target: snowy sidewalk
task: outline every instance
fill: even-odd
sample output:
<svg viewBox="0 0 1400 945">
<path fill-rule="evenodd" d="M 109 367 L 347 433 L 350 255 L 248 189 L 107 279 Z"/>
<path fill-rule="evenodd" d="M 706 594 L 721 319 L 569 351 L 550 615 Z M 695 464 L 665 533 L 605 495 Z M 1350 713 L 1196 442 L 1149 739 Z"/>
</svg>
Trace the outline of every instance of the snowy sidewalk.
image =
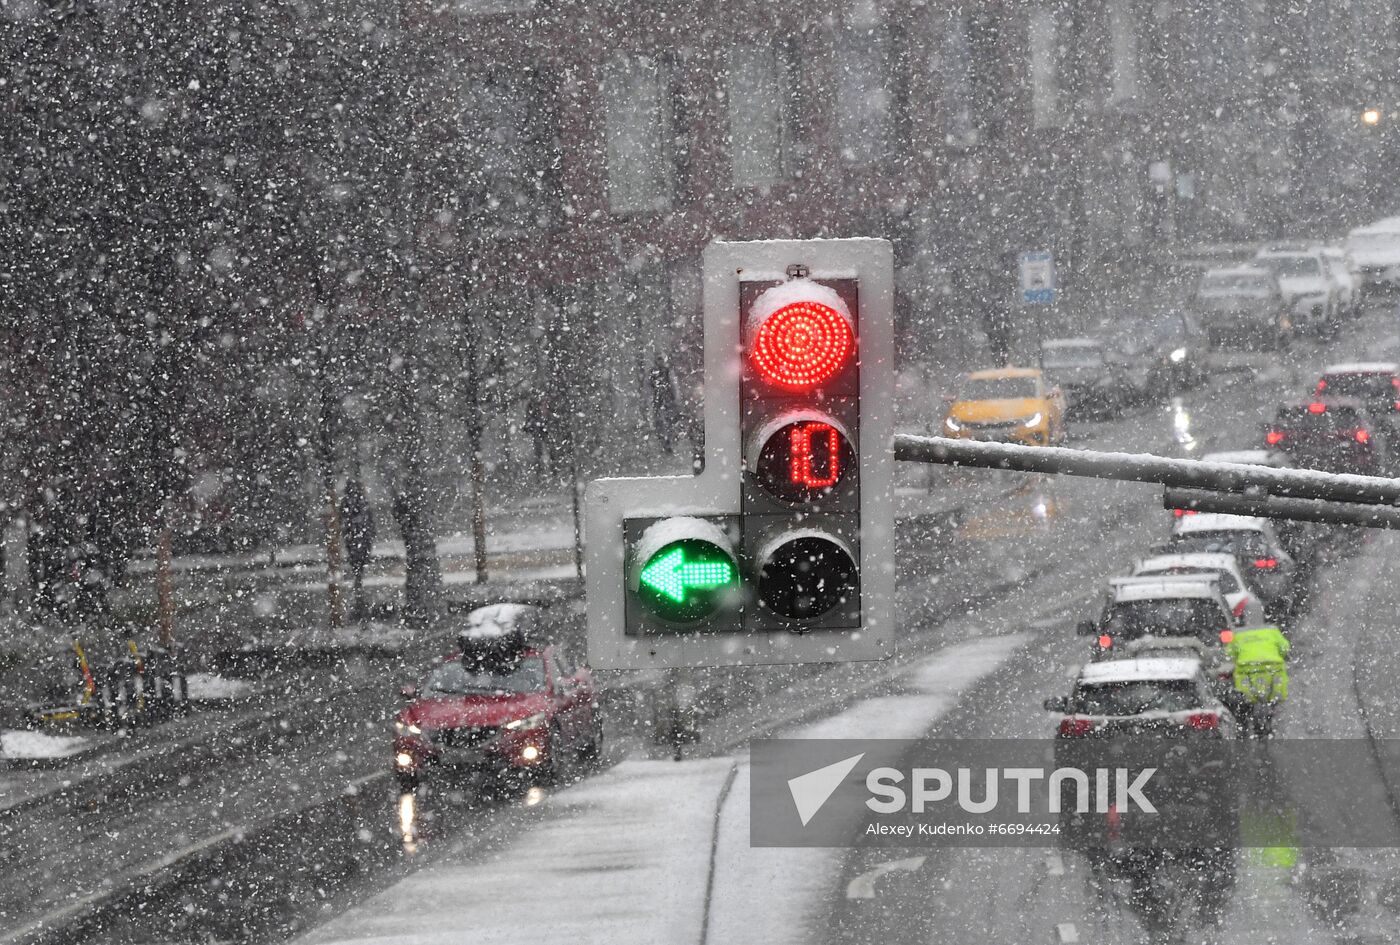
<svg viewBox="0 0 1400 945">
<path fill-rule="evenodd" d="M 707 918 L 709 942 L 807 942 L 839 877 L 843 851 L 822 849 L 757 849 L 749 846 L 749 760 L 744 756 L 679 762 L 633 760 L 547 799 L 546 820 L 488 860 L 428 867 L 297 941 L 306 945 L 457 945 L 464 940 L 490 945 L 547 941 L 632 945 L 698 940 Z M 891 678 L 896 694 L 874 697 L 830 718 L 782 734 L 799 738 L 916 738 L 953 707 L 971 687 L 1004 663 L 1029 637 L 1014 635 L 981 639 L 945 649 Z"/>
</svg>

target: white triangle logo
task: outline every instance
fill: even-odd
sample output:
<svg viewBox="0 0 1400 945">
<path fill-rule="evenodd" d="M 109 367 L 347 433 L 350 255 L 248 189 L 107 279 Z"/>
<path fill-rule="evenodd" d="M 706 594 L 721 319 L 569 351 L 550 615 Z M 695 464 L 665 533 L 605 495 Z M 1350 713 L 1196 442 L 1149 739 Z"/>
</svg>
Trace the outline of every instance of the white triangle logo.
<svg viewBox="0 0 1400 945">
<path fill-rule="evenodd" d="M 788 785 L 802 824 L 806 826 L 860 761 L 865 756 L 861 753 L 788 780 Z"/>
</svg>

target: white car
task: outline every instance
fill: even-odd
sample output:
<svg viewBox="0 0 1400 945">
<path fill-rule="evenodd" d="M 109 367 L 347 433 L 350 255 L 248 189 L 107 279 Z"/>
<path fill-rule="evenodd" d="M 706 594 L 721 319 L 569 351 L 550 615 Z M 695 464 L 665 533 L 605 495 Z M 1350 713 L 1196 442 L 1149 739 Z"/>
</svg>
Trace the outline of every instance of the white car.
<svg viewBox="0 0 1400 945">
<path fill-rule="evenodd" d="M 1269 269 L 1256 264 L 1210 269 L 1204 272 L 1196 289 L 1193 304 L 1200 323 L 1205 330 L 1211 347 L 1220 348 L 1229 344 L 1278 349 L 1288 344 L 1293 330 L 1293 323 L 1278 282 Z"/>
<path fill-rule="evenodd" d="M 1181 554 L 1159 555 L 1139 560 L 1134 566 L 1133 577 L 1213 576 L 1219 579 L 1220 588 L 1238 626 L 1257 626 L 1266 622 L 1262 602 L 1244 576 L 1237 561 L 1232 555 L 1219 553 L 1193 552 Z"/>
<path fill-rule="evenodd" d="M 1285 547 L 1299 565 L 1305 569 L 1312 565 L 1325 538 L 1325 528 L 1315 523 L 1296 520 L 1280 519 L 1274 521 L 1273 525 Z M 1199 457 L 1204 462 L 1218 462 L 1261 466 L 1280 469 L 1291 469 L 1296 467 L 1287 453 L 1276 449 L 1250 449 L 1245 450 L 1210 452 Z M 1187 514 L 1195 514 L 1178 510 L 1178 517 Z"/>
<path fill-rule="evenodd" d="M 1233 738 L 1236 734 L 1234 718 L 1217 694 L 1219 688 L 1195 658 L 1156 657 L 1093 663 L 1083 666 L 1069 696 L 1046 699 L 1043 707 L 1062 716 L 1057 725 L 1057 736 L 1064 738 L 1116 735 L 1162 735 L 1196 733 L 1207 736 Z"/>
<path fill-rule="evenodd" d="M 1277 620 L 1291 614 L 1300 597 L 1298 564 L 1269 521 L 1259 517 L 1211 513 L 1186 514 L 1175 519 L 1167 550 L 1168 553 L 1205 552 L 1232 554 L 1259 595 L 1270 620 Z"/>
<path fill-rule="evenodd" d="M 1254 264 L 1269 269 L 1277 280 L 1295 327 L 1321 335 L 1334 331 L 1341 309 L 1338 287 L 1329 274 L 1329 268 L 1321 253 L 1316 250 L 1263 250 L 1255 256 Z"/>
</svg>

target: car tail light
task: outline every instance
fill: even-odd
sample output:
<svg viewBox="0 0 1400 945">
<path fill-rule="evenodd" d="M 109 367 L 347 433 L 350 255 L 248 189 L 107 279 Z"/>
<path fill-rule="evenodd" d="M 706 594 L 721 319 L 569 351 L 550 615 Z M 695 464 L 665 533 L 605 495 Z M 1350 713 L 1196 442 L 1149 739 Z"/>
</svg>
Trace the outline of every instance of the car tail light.
<svg viewBox="0 0 1400 945">
<path fill-rule="evenodd" d="M 1325 378 L 1318 381 L 1316 387 L 1316 394 L 1322 394 L 1327 388 L 1327 382 Z"/>
<path fill-rule="evenodd" d="M 1392 376 L 1390 380 L 1392 387 L 1398 391 L 1400 391 L 1400 377 Z"/>
<path fill-rule="evenodd" d="M 1325 413 L 1327 408 L 1325 403 L 1317 402 L 1313 402 L 1308 404 L 1307 408 L 1308 412 L 1315 415 L 1319 415 Z"/>
<path fill-rule="evenodd" d="M 1112 648 L 1113 638 L 1107 634 L 1103 634 L 1098 637 L 1098 644 L 1100 648 L 1106 650 Z"/>
<path fill-rule="evenodd" d="M 1186 724 L 1189 728 L 1200 731 L 1212 731 L 1219 728 L 1219 717 L 1217 713 L 1211 712 L 1193 713 L 1186 718 Z"/>
<path fill-rule="evenodd" d="M 1094 723 L 1088 719 L 1070 718 L 1061 719 L 1058 729 L 1059 735 L 1063 737 L 1082 737 L 1091 733 L 1095 727 Z"/>
<path fill-rule="evenodd" d="M 1400 411 L 1400 401 L 1396 401 L 1394 404 L 1394 408 L 1396 411 Z"/>
<path fill-rule="evenodd" d="M 1255 568 L 1269 570 L 1278 568 L 1278 560 L 1272 557 L 1255 559 L 1253 565 Z"/>
<path fill-rule="evenodd" d="M 1232 609 L 1232 615 L 1237 618 L 1243 616 L 1247 603 L 1248 598 L 1241 598 Z"/>
<path fill-rule="evenodd" d="M 1370 435 L 1368 431 L 1364 429 L 1359 429 L 1354 432 L 1354 438 L 1358 443 L 1365 444 L 1369 443 Z"/>
<path fill-rule="evenodd" d="M 1271 430 L 1267 432 L 1265 439 L 1267 445 L 1275 446 L 1282 442 L 1285 438 L 1284 432 L 1275 430 Z"/>
<path fill-rule="evenodd" d="M 1234 634 L 1232 629 L 1227 628 L 1221 630 L 1219 636 L 1220 642 L 1223 644 L 1228 644 L 1232 642 Z M 1243 601 L 1240 609 L 1242 610 Z"/>
</svg>

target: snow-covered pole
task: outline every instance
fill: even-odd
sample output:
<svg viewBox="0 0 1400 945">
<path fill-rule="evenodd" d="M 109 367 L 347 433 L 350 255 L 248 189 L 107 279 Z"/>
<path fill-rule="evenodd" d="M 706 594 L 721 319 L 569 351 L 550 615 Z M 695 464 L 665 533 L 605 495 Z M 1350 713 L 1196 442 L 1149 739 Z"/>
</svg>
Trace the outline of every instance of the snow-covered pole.
<svg viewBox="0 0 1400 945">
<path fill-rule="evenodd" d="M 1284 498 L 1268 495 L 1255 495 L 1166 487 L 1163 494 L 1163 508 L 1264 517 L 1385 529 L 1400 529 L 1400 509 L 1374 504 L 1349 504 L 1297 498 Z"/>
<path fill-rule="evenodd" d="M 901 434 L 894 437 L 895 460 L 1161 484 L 1170 487 L 1265 497 L 1376 505 L 1400 505 L 1400 479 L 1329 473 L 1316 470 L 1287 469 L 1136 454 L 1034 446 Z"/>
</svg>

